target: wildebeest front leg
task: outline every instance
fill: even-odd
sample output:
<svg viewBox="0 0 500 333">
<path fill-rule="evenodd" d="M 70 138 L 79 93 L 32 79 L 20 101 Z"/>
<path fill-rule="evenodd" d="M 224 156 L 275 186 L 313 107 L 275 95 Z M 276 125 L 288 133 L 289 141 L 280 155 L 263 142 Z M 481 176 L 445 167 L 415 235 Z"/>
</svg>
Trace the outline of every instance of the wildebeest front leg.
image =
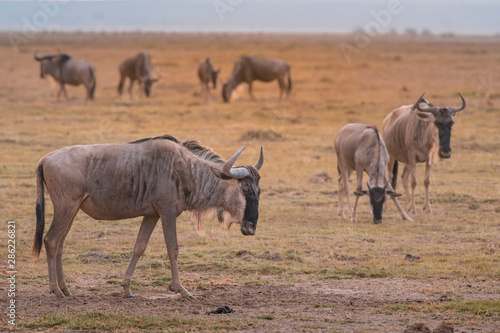
<svg viewBox="0 0 500 333">
<path fill-rule="evenodd" d="M 406 181 L 403 180 L 403 183 L 408 183 L 408 175 L 410 176 L 411 180 L 411 189 L 412 190 L 408 191 L 408 187 L 406 184 L 405 189 L 406 193 L 407 191 L 408 201 L 408 212 L 411 214 L 416 214 L 415 201 L 415 190 L 417 183 L 416 170 L 416 166 L 410 164 L 405 167 L 405 169 L 403 172 L 403 177 L 406 176 Z"/>
<path fill-rule="evenodd" d="M 179 292 L 184 297 L 193 299 L 194 298 L 182 285 L 180 281 L 178 270 L 177 262 L 178 258 L 179 250 L 177 239 L 176 228 L 176 213 L 174 209 L 170 212 L 161 213 L 162 226 L 171 268 L 172 282 L 169 286 L 169 290 L 174 291 L 175 293 Z"/>
<path fill-rule="evenodd" d="M 409 220 L 407 221 L 413 222 L 412 218 L 407 214 L 401 206 L 397 197 L 393 196 L 390 196 L 390 197 L 396 206 L 401 216 L 404 220 Z M 395 192 L 390 182 L 388 184 L 388 190 Z M 386 181 L 387 183 L 388 179 L 386 176 Z"/>
<path fill-rule="evenodd" d="M 250 81 L 248 84 L 248 91 L 250 96 L 253 101 L 256 101 L 256 99 L 254 95 L 253 94 L 252 82 Z"/>
<path fill-rule="evenodd" d="M 358 165 L 356 165 L 356 182 L 357 180 L 356 188 L 356 192 L 361 192 L 362 190 L 363 167 L 364 166 Z M 351 220 L 352 222 L 356 222 L 357 217 L 356 216 L 356 211 L 359 198 L 359 194 L 355 196 L 355 201 L 354 206 L 352 210 L 351 216 Z"/>
<path fill-rule="evenodd" d="M 124 291 L 124 297 L 127 298 L 134 297 L 130 291 L 130 287 L 131 279 L 137 263 L 139 259 L 146 249 L 148 243 L 151 235 L 156 225 L 159 218 L 154 216 L 145 216 L 142 221 L 138 235 L 136 241 L 134 248 L 134 252 L 127 270 L 122 281 L 121 285 Z"/>
<path fill-rule="evenodd" d="M 338 215 L 344 219 L 346 218 L 343 207 L 343 195 L 345 191 L 345 181 L 343 178 L 343 171 L 340 171 L 340 173 L 338 179 Z"/>
<path fill-rule="evenodd" d="M 134 80 L 130 79 L 129 88 L 129 94 L 131 98 L 132 96 L 132 92 Z"/>
<path fill-rule="evenodd" d="M 424 179 L 425 195 L 423 211 L 427 213 L 431 213 L 431 211 L 429 199 L 429 190 L 430 182 L 431 166 L 430 161 L 427 161 L 425 171 Z"/>
</svg>

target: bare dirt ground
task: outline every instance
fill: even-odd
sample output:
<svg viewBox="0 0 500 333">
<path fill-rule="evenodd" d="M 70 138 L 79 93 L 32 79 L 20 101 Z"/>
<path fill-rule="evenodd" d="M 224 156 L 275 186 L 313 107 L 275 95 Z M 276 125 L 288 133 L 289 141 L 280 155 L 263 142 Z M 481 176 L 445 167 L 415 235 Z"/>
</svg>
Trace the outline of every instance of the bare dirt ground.
<svg viewBox="0 0 500 333">
<path fill-rule="evenodd" d="M 200 289 L 192 290 L 196 300 L 188 300 L 167 291 L 165 286 L 140 287 L 134 299 L 123 299 L 119 285 L 99 285 L 99 291 L 89 291 L 89 280 L 75 281 L 79 287 L 73 289 L 73 297 L 58 299 L 46 293 L 44 287 L 24 286 L 20 287 L 19 305 L 24 309 L 18 313 L 24 322 L 48 314 L 67 311 L 82 313 L 88 311 L 135 316 L 177 317 L 181 320 L 211 317 L 215 322 L 219 319 L 239 319 L 249 321 L 237 331 L 267 332 L 321 331 L 328 332 L 402 332 L 409 324 L 424 323 L 433 330 L 444 321 L 454 325 L 455 332 L 497 332 L 500 324 L 498 317 L 478 322 L 472 318 L 457 325 L 460 316 L 445 312 L 437 313 L 432 310 L 432 304 L 443 305 L 459 297 L 468 300 L 499 300 L 497 282 L 481 281 L 464 285 L 442 280 L 418 281 L 394 278 L 375 279 L 332 280 L 319 282 L 277 283 L 270 285 L 241 285 L 224 283 L 207 285 Z M 207 314 L 225 304 L 236 312 L 227 314 Z M 184 326 L 183 330 L 200 331 L 199 327 Z M 411 309 L 397 312 L 397 307 Z M 431 306 L 426 311 L 425 305 Z"/>
</svg>

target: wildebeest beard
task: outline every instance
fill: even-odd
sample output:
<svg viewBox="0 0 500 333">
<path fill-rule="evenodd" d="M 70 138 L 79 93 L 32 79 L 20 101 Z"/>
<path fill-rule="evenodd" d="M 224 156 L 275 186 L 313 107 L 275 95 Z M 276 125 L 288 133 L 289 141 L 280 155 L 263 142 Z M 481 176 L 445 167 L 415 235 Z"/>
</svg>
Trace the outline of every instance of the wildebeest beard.
<svg viewBox="0 0 500 333">
<path fill-rule="evenodd" d="M 260 192 L 259 183 L 260 176 L 255 171 L 253 168 L 249 168 L 250 176 L 242 180 L 242 188 L 246 203 L 243 220 L 241 227 L 241 231 L 243 235 L 254 235 L 256 230 L 259 214 L 258 212 Z"/>
</svg>

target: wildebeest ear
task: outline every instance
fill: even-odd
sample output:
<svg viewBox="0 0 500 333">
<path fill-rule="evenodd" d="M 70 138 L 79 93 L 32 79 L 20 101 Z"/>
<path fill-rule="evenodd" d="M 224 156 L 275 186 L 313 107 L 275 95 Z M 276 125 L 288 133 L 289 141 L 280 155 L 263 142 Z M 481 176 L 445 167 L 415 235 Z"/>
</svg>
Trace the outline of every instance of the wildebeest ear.
<svg viewBox="0 0 500 333">
<path fill-rule="evenodd" d="M 355 191 L 354 194 L 355 196 L 359 196 L 357 197 L 363 196 L 368 194 L 368 191 L 362 190 L 364 191 Z"/>
<path fill-rule="evenodd" d="M 391 190 L 387 191 L 386 190 L 386 194 L 392 197 L 398 197 L 402 196 L 402 194 L 394 192 L 395 191 L 389 191 Z"/>
<path fill-rule="evenodd" d="M 214 175 L 218 178 L 224 180 L 228 180 L 233 178 L 229 177 L 222 172 L 222 170 L 219 170 L 213 167 L 210 167 L 211 170 Z"/>
<path fill-rule="evenodd" d="M 419 119 L 424 121 L 428 121 L 429 122 L 434 121 L 435 118 L 433 114 L 431 113 L 425 112 L 421 112 L 417 111 L 416 114 Z"/>
</svg>

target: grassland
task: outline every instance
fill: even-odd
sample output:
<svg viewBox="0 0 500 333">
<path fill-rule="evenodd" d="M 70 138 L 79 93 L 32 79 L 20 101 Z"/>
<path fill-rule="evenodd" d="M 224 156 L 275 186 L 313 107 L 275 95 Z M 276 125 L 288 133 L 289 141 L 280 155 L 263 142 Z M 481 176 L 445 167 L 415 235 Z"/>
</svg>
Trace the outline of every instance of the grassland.
<svg viewBox="0 0 500 333">
<path fill-rule="evenodd" d="M 23 329 L 139 331 L 143 329 L 183 331 L 280 330 L 351 332 L 402 331 L 408 324 L 421 321 L 433 326 L 446 319 L 466 333 L 475 327 L 491 333 L 499 328 L 500 236 L 500 62 L 500 44 L 496 38 L 378 38 L 347 62 L 339 50 L 339 43 L 352 37 L 322 35 L 48 34 L 37 36 L 15 54 L 5 38 L 0 39 L 0 201 L 0 259 L 2 274 L 6 274 L 6 220 L 16 220 L 18 287 L 18 322 Z M 119 285 L 128 263 L 141 219 L 118 221 L 96 221 L 80 212 L 65 244 L 64 263 L 67 280 L 75 298 L 60 301 L 49 294 L 44 250 L 39 260 L 31 259 L 29 251 L 34 228 L 35 168 L 39 159 L 48 152 L 67 145 L 130 141 L 166 133 L 182 138 L 194 137 L 227 158 L 246 143 L 247 149 L 241 157 L 241 164 L 255 164 L 260 146 L 264 147 L 265 163 L 262 169 L 260 217 L 256 237 L 243 237 L 237 227 L 225 232 L 214 219 L 206 221 L 206 236 L 198 236 L 188 214 L 182 214 L 178 221 L 180 248 L 179 269 L 184 286 L 198 298 L 190 303 L 166 292 L 171 275 L 160 228 L 156 228 L 144 257 L 140 260 L 132 284 L 137 300 L 122 300 Z M 413 103 L 424 90 L 429 101 L 441 106 L 459 106 L 458 91 L 468 100 L 468 108 L 456 116 L 452 136 L 453 158 L 434 165 L 431 180 L 432 215 L 423 215 L 423 169 L 420 165 L 416 200 L 419 211 L 414 223 L 401 220 L 395 208 L 390 203 L 381 226 L 372 224 L 366 200 L 361 201 L 356 224 L 337 217 L 336 159 L 333 148 L 333 135 L 348 121 L 381 125 L 384 117 L 397 106 Z M 277 83 L 256 83 L 253 90 L 259 102 L 250 101 L 244 86 L 230 105 L 221 103 L 220 89 L 213 93 L 215 101 L 208 103 L 202 98 L 196 75 L 197 64 L 209 55 L 216 67 L 222 66 L 221 80 L 227 80 L 236 59 L 245 54 L 284 58 L 292 67 L 293 93 L 287 101 L 279 102 Z M 49 81 L 39 79 L 39 64 L 33 60 L 33 52 L 52 53 L 58 49 L 93 63 L 97 69 L 96 101 L 84 107 L 84 87 L 68 88 L 70 101 L 55 102 L 56 86 Z M 142 49 L 149 51 L 164 80 L 153 89 L 152 98 L 117 96 L 118 63 Z M 335 181 L 324 185 L 307 183 L 316 170 L 326 170 Z M 207 316 L 205 312 L 226 304 L 238 311 L 234 315 Z M 0 284 L 2 307 L 7 299 L 5 279 Z M 47 206 L 47 224 L 52 216 L 52 206 Z M 421 257 L 417 260 L 404 260 L 407 254 Z M 8 327 L 2 313 L 0 325 Z"/>
</svg>

